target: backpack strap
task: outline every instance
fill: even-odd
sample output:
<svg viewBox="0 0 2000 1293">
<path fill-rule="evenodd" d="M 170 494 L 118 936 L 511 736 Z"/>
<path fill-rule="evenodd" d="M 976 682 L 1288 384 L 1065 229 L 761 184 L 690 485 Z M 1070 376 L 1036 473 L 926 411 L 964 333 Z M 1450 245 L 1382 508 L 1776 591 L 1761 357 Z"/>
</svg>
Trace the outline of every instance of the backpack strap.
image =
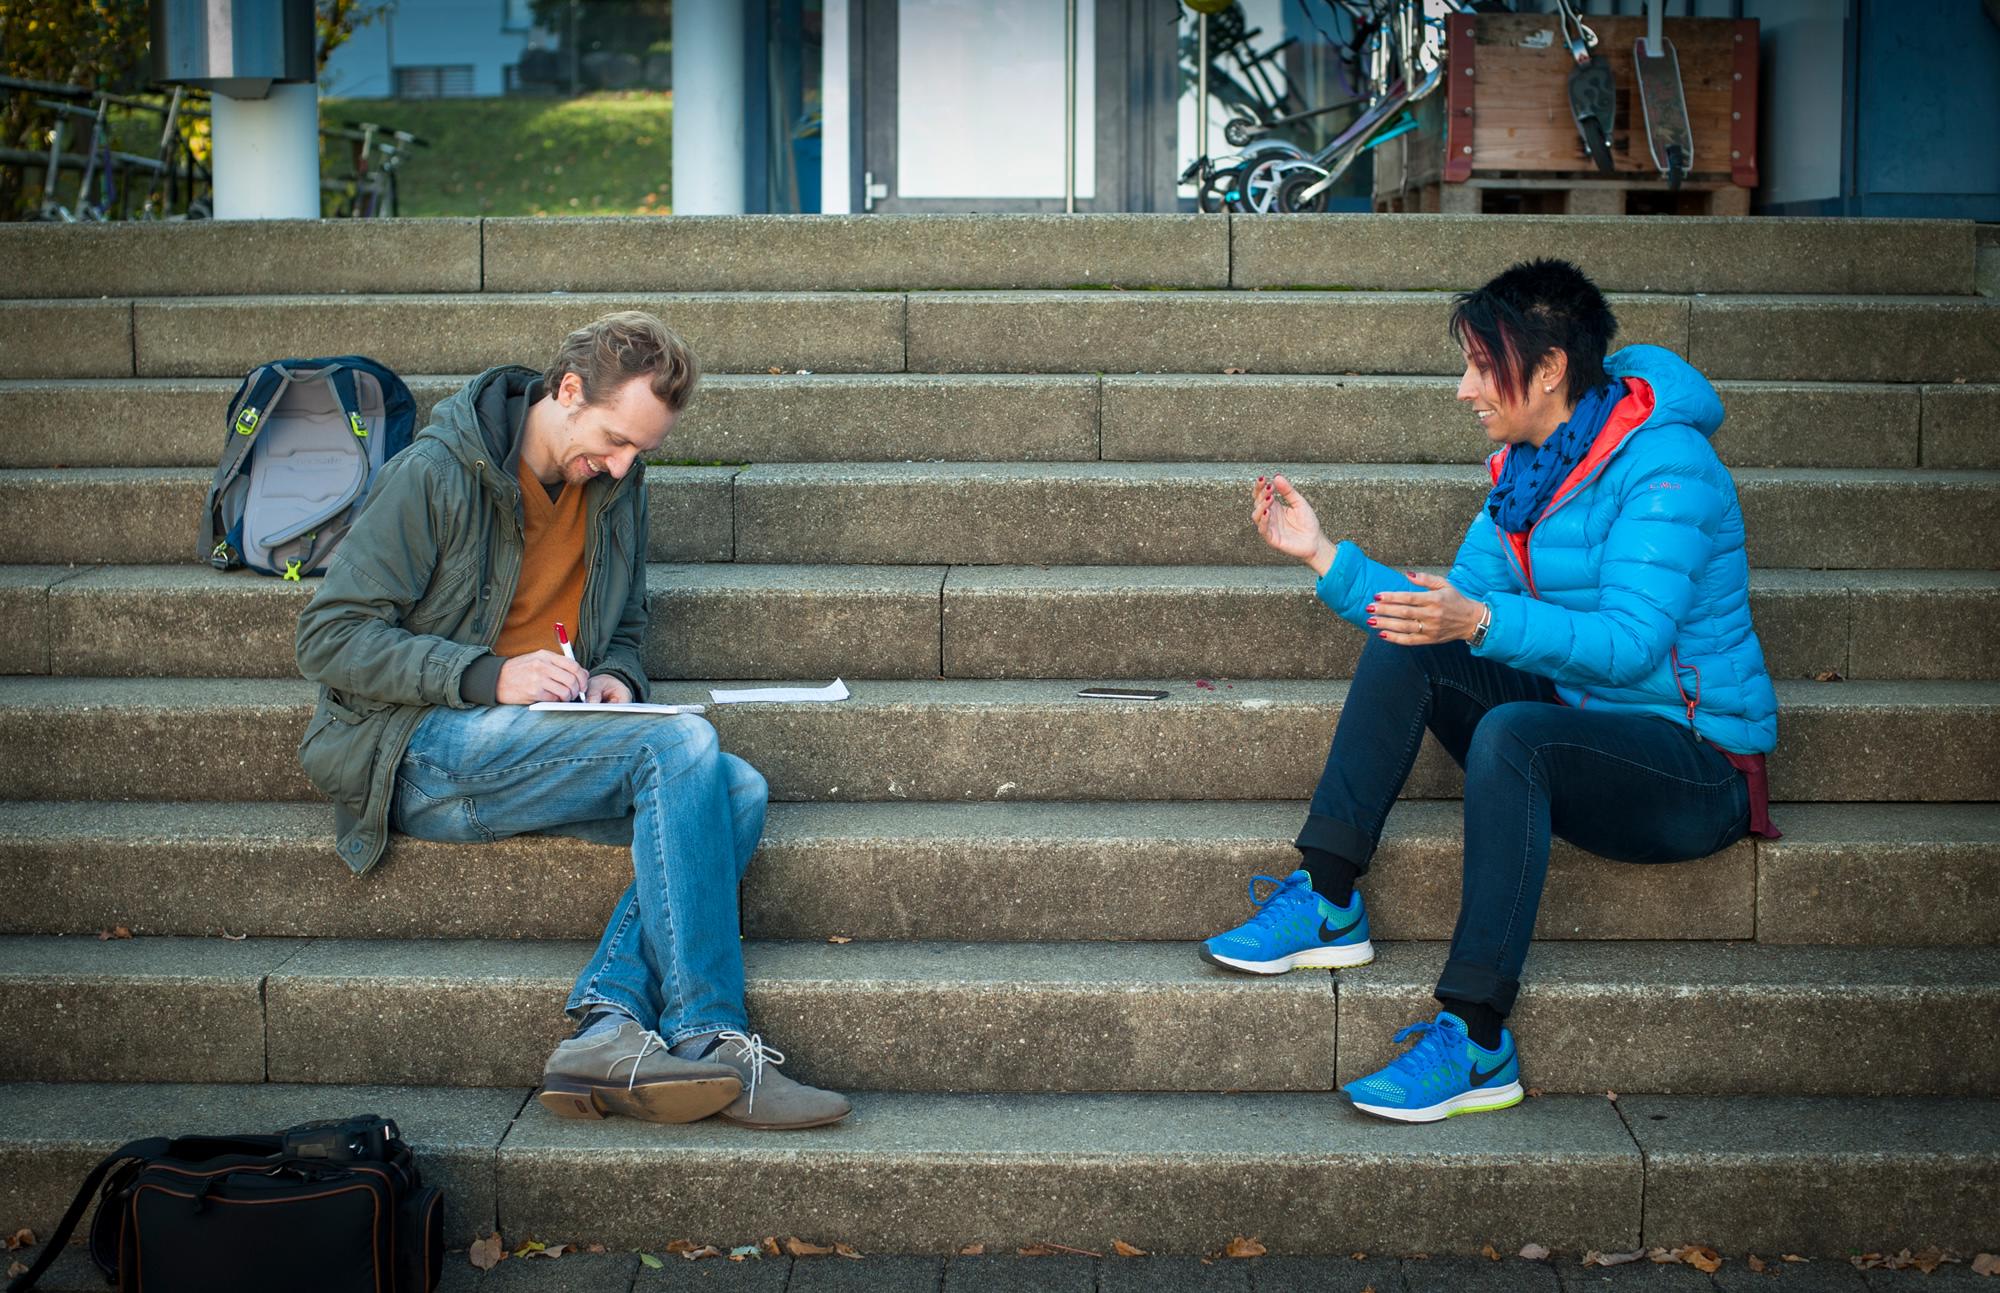
<svg viewBox="0 0 2000 1293">
<path fill-rule="evenodd" d="M 242 471 L 263 421 L 292 380 L 292 373 L 281 363 L 266 364 L 253 372 L 234 402 L 225 446 L 208 491 L 205 547 L 209 549 L 202 554 L 216 569 L 227 570 L 232 563 L 227 537 L 220 533 L 217 506 L 224 492 Z"/>
<path fill-rule="evenodd" d="M 369 437 L 369 430 L 361 414 L 354 370 L 345 363 L 333 365 L 328 375 L 331 385 L 351 432 L 356 439 L 365 440 Z"/>
<path fill-rule="evenodd" d="M 92 1169 L 39 1256 L 31 1267 L 7 1286 L 7 1293 L 22 1293 L 30 1288 L 63 1251 L 70 1236 L 107 1175 L 119 1164 L 133 1160 L 148 1162 L 168 1155 L 172 1143 L 167 1137 L 153 1137 L 127 1143 L 111 1153 Z"/>
<path fill-rule="evenodd" d="M 256 536 L 265 549 L 274 548 L 314 529 L 347 510 L 366 490 L 370 480 L 368 441 L 369 430 L 362 416 L 353 369 L 345 363 L 336 361 L 320 368 L 315 375 L 324 379 L 334 393 L 351 435 L 345 440 L 361 459 L 361 469 L 354 487 L 319 513 L 279 533 Z M 302 557 L 287 562 L 286 579 L 296 580 L 302 572 L 316 568 L 319 553 L 317 542 L 309 543 Z"/>
</svg>

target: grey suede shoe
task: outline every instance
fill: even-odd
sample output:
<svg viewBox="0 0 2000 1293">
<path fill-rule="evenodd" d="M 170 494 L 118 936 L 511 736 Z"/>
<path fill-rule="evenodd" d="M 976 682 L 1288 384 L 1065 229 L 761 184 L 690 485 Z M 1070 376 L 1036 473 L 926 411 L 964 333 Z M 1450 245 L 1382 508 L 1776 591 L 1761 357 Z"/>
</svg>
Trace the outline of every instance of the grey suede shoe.
<svg viewBox="0 0 2000 1293">
<path fill-rule="evenodd" d="M 564 1041 L 556 1047 L 545 1066 L 540 1102 L 558 1117 L 597 1120 L 614 1113 L 661 1124 L 697 1121 L 721 1110 L 737 1098 L 744 1085 L 734 1066 L 716 1062 L 691 1060 L 672 1055 L 658 1034 L 629 1019 L 613 1031 Z"/>
<path fill-rule="evenodd" d="M 756 1129 L 793 1129 L 815 1127 L 837 1122 L 851 1111 L 851 1103 L 842 1095 L 802 1084 L 778 1072 L 776 1066 L 784 1063 L 785 1055 L 764 1044 L 760 1036 L 731 1030 L 719 1033 L 719 1042 L 704 1060 L 726 1065 L 738 1075 L 744 1087 L 740 1095 L 719 1112 L 725 1120 Z"/>
</svg>

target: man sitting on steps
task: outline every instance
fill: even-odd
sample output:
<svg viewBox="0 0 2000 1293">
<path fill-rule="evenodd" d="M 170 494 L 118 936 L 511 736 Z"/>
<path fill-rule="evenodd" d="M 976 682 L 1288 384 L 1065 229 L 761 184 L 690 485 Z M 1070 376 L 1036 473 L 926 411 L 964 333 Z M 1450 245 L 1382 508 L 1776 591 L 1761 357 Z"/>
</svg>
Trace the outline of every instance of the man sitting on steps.
<svg viewBox="0 0 2000 1293">
<path fill-rule="evenodd" d="M 340 853 L 358 874 L 381 858 L 390 828 L 424 839 L 475 843 L 540 830 L 629 847 L 635 872 L 565 1006 L 581 1025 L 548 1059 L 540 1100 L 558 1116 L 592 1118 L 615 1112 L 655 1122 L 686 1122 L 717 1114 L 756 1128 L 807 1127 L 839 1121 L 851 1108 L 844 1097 L 797 1083 L 776 1070 L 784 1057 L 748 1030 L 737 889 L 764 828 L 767 783 L 747 762 L 720 751 L 715 731 L 702 717 L 531 712 L 536 701 L 630 702 L 645 697 L 647 499 L 641 459 L 662 445 L 699 378 L 687 345 L 652 315 L 626 311 L 569 334 L 545 375 L 515 365 L 491 368 L 441 404 L 409 449 L 387 463 L 297 628 L 298 665 L 322 690 L 299 751 L 306 774 L 335 801 Z M 557 623 L 571 626 L 574 656 L 558 642 Z"/>
</svg>

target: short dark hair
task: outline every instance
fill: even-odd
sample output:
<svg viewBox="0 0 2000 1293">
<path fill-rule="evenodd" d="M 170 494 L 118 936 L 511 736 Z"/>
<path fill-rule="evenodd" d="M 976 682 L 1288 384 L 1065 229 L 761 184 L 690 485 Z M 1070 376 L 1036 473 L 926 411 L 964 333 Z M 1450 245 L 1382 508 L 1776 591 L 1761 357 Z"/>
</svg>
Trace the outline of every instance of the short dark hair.
<svg viewBox="0 0 2000 1293">
<path fill-rule="evenodd" d="M 1455 297 L 1449 323 L 1450 334 L 1476 366 L 1492 374 L 1502 392 L 1515 402 L 1525 399 L 1533 367 L 1552 351 L 1562 349 L 1568 360 L 1567 394 L 1572 404 L 1609 380 L 1602 364 L 1618 324 L 1602 292 L 1575 264 L 1559 259 L 1543 258 L 1514 265 L 1478 289 Z"/>
<path fill-rule="evenodd" d="M 655 316 L 638 310 L 612 313 L 568 334 L 544 376 L 545 390 L 553 396 L 565 375 L 574 371 L 581 379 L 583 404 L 591 405 L 636 377 L 647 376 L 653 394 L 677 414 L 686 406 L 699 380 L 699 367 L 687 343 Z"/>
</svg>

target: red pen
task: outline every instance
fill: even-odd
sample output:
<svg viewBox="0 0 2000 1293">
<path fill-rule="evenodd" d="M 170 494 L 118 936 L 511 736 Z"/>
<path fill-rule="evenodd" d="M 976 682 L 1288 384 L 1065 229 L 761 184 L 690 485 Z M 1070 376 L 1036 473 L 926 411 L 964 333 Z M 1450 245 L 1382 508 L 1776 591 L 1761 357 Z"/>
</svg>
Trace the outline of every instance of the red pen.
<svg viewBox="0 0 2000 1293">
<path fill-rule="evenodd" d="M 558 621 L 554 623 L 554 630 L 562 653 L 572 664 L 576 663 L 576 658 L 573 652 L 567 632 L 562 622 Z"/>
</svg>

